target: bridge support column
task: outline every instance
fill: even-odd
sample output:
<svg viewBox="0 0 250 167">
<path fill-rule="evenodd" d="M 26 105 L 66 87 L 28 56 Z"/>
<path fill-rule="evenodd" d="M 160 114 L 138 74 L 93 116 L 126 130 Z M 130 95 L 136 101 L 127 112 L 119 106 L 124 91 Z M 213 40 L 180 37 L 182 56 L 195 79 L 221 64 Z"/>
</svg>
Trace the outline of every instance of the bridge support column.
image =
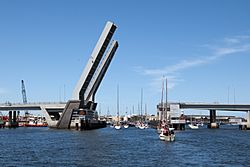
<svg viewBox="0 0 250 167">
<path fill-rule="evenodd" d="M 54 128 L 56 127 L 57 121 L 53 121 L 50 116 L 48 112 L 49 111 L 47 111 L 45 106 L 41 106 L 41 110 L 43 111 L 46 121 L 49 127 Z"/>
<path fill-rule="evenodd" d="M 12 111 L 9 111 L 9 121 L 8 122 L 10 128 L 13 123 Z"/>
<path fill-rule="evenodd" d="M 247 123 L 246 128 L 249 129 L 250 129 L 250 111 L 247 112 L 247 118 L 246 116 L 247 120 Z"/>
<path fill-rule="evenodd" d="M 209 123 L 208 128 L 219 128 L 218 124 L 216 122 L 216 110 L 210 110 L 210 125 Z"/>
</svg>

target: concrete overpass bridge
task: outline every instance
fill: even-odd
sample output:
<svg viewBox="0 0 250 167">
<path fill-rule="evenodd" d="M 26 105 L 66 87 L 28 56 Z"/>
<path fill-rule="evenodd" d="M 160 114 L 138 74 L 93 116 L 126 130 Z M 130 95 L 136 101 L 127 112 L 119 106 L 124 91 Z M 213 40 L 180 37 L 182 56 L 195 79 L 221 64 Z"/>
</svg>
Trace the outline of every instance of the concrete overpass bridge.
<svg viewBox="0 0 250 167">
<path fill-rule="evenodd" d="M 217 128 L 218 126 L 218 124 L 216 122 L 216 111 L 225 111 L 242 112 L 246 112 L 247 116 L 246 115 L 247 121 L 247 122 L 242 124 L 246 125 L 250 130 L 250 104 L 229 104 L 211 103 L 174 103 L 180 106 L 178 107 L 181 109 L 190 109 L 205 110 L 209 110 L 210 114 L 210 127 L 213 128 Z"/>
<path fill-rule="evenodd" d="M 218 128 L 218 125 L 216 121 L 216 111 L 224 111 L 241 112 L 245 112 L 246 114 L 247 122 L 242 122 L 242 126 L 243 125 L 248 129 L 250 129 L 250 104 L 228 104 L 212 103 L 208 103 L 186 102 L 168 102 L 167 105 L 167 110 L 168 112 L 166 114 L 166 103 L 159 103 L 157 106 L 158 113 L 156 114 L 159 116 L 159 120 L 166 118 L 173 117 L 180 117 L 180 111 L 185 109 L 204 110 L 208 110 L 210 113 L 210 122 L 209 127 L 212 128 Z"/>
<path fill-rule="evenodd" d="M 94 49 L 93 50 L 76 86 L 73 92 L 72 98 L 66 103 L 44 103 L 22 104 L 13 104 L 9 103 L 0 105 L 0 111 L 35 110 L 41 110 L 44 112 L 47 122 L 50 127 L 55 127 L 61 129 L 69 128 L 74 126 L 81 127 L 81 125 L 94 128 L 99 126 L 98 122 L 95 116 L 97 112 L 95 111 L 97 104 L 95 101 L 95 95 L 108 68 L 113 58 L 118 47 L 118 40 L 111 40 L 114 33 L 117 27 L 114 23 L 108 21 L 105 26 Z"/>
<path fill-rule="evenodd" d="M 32 110 L 32 111 L 36 110 L 43 111 L 44 114 L 47 122 L 48 122 L 49 126 L 54 127 L 56 126 L 57 120 L 59 120 L 60 116 L 62 113 L 66 105 L 66 103 L 57 103 L 47 102 L 49 103 L 44 102 L 42 103 L 29 103 L 25 104 L 17 103 L 6 103 L 0 104 L 0 111 L 22 111 Z"/>
</svg>

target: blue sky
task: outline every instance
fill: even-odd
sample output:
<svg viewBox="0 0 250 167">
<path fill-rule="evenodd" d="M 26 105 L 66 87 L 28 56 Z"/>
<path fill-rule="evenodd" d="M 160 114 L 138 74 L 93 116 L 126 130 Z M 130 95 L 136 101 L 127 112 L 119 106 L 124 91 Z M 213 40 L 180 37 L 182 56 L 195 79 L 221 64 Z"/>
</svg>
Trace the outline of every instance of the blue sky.
<svg viewBox="0 0 250 167">
<path fill-rule="evenodd" d="M 113 38 L 119 40 L 119 47 L 114 58 L 98 91 L 96 97 L 97 102 L 101 105 L 101 112 L 106 113 L 109 108 L 111 114 L 116 114 L 116 88 L 119 83 L 120 90 L 120 113 L 131 112 L 134 105 L 134 113 L 138 113 L 137 107 L 140 102 L 140 92 L 143 87 L 143 105 L 147 104 L 147 113 L 155 114 L 157 104 L 161 98 L 161 82 L 163 75 L 169 79 L 169 101 L 206 102 L 235 103 L 250 103 L 249 85 L 250 81 L 249 73 L 250 51 L 250 1 L 215 0 L 205 1 L 192 0 L 188 1 L 134 1 L 130 0 L 122 2 L 109 0 L 105 1 L 92 1 L 39 0 L 35 1 L 29 0 L 1 0 L 0 8 L 0 102 L 22 102 L 21 89 L 21 80 L 25 80 L 28 102 L 61 101 L 70 99 L 74 88 L 91 53 L 107 21 L 113 21 L 118 27 Z"/>
</svg>

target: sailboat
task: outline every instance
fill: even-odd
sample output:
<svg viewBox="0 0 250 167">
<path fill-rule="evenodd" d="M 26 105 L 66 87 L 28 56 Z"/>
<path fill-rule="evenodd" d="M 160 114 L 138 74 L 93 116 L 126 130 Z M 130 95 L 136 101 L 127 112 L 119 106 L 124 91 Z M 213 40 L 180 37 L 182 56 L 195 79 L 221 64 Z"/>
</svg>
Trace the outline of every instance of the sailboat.
<svg viewBox="0 0 250 167">
<path fill-rule="evenodd" d="M 170 128 L 167 127 L 163 128 L 163 129 L 159 136 L 160 140 L 169 141 L 170 142 L 175 141 L 175 139 L 174 128 Z"/>
<path fill-rule="evenodd" d="M 140 112 L 140 120 L 138 128 L 141 129 L 145 129 L 146 128 L 145 124 L 145 120 L 143 118 L 143 106 L 142 108 L 143 102 L 143 90 L 141 87 L 141 104 L 140 109 L 141 107 Z"/>
<path fill-rule="evenodd" d="M 175 141 L 175 137 L 174 128 L 171 128 L 170 121 L 170 116 L 168 116 L 167 111 L 167 107 L 168 109 L 167 104 L 168 104 L 167 101 L 167 77 L 166 79 L 166 107 L 163 107 L 163 97 L 164 85 L 164 81 L 163 79 L 162 99 L 161 101 L 162 113 L 165 109 L 164 115 L 163 113 L 164 120 L 162 121 L 161 119 L 160 123 L 161 123 L 159 128 L 161 128 L 160 130 L 160 134 L 159 136 L 160 140 L 166 141 L 170 142 Z"/>
<path fill-rule="evenodd" d="M 114 126 L 116 130 L 117 130 L 121 129 L 121 125 L 118 123 Z"/>
<path fill-rule="evenodd" d="M 149 127 L 147 119 L 147 104 L 145 104 L 145 121 L 144 125 L 145 129 L 148 129 Z"/>
<path fill-rule="evenodd" d="M 159 135 L 162 131 L 162 129 L 165 125 L 165 121 L 163 121 L 163 109 L 164 111 L 163 102 L 164 88 L 164 79 L 162 82 L 162 90 L 161 94 L 162 92 L 161 98 L 161 102 L 159 108 L 159 120 L 160 120 L 158 125 L 157 128 L 157 132 Z"/>
<path fill-rule="evenodd" d="M 145 126 L 143 122 L 140 122 L 138 128 L 141 129 L 145 129 Z"/>
<path fill-rule="evenodd" d="M 119 86 L 117 86 L 117 121 L 114 127 L 116 127 L 114 128 L 118 130 L 121 129 L 120 121 L 119 116 Z"/>
<path fill-rule="evenodd" d="M 191 117 L 191 121 L 190 124 L 187 125 L 192 129 L 199 129 L 199 126 L 198 125 L 193 123 L 192 119 L 192 115 Z"/>
<path fill-rule="evenodd" d="M 127 108 L 126 106 L 126 114 L 124 118 L 125 122 L 125 124 L 123 126 L 126 130 L 129 126 L 128 121 L 127 123 L 128 119 Z"/>
<path fill-rule="evenodd" d="M 130 126 L 126 123 L 125 125 L 124 125 L 125 130 L 126 129 Z"/>
<path fill-rule="evenodd" d="M 119 125 L 118 123 L 114 126 L 116 130 L 117 130 L 121 129 L 120 123 Z"/>
</svg>

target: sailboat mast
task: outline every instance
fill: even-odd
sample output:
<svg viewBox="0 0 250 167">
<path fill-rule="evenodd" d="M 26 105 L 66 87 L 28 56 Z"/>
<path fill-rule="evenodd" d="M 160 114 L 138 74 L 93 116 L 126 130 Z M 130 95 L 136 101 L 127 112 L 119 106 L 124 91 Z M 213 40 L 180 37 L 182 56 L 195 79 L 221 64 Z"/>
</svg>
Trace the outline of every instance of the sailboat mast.
<svg viewBox="0 0 250 167">
<path fill-rule="evenodd" d="M 143 88 L 141 88 L 141 118 L 143 115 Z"/>
<path fill-rule="evenodd" d="M 109 109 L 109 106 L 107 112 L 107 118 L 110 114 Z"/>
<path fill-rule="evenodd" d="M 168 89 L 167 85 L 168 87 L 167 82 L 167 77 L 166 80 L 166 111 L 165 109 L 166 119 L 168 121 L 170 121 L 167 113 L 168 111 L 167 112 L 168 102 Z"/>
<path fill-rule="evenodd" d="M 160 115 L 160 119 L 162 122 L 163 114 L 163 102 L 164 88 L 164 79 L 162 82 L 162 90 L 161 103 Z"/>
<path fill-rule="evenodd" d="M 140 117 L 140 102 L 138 102 L 138 107 L 137 105 L 138 109 L 137 107 L 138 114 Z"/>
<path fill-rule="evenodd" d="M 118 123 L 119 121 L 119 85 L 117 85 L 117 113 Z"/>
</svg>

